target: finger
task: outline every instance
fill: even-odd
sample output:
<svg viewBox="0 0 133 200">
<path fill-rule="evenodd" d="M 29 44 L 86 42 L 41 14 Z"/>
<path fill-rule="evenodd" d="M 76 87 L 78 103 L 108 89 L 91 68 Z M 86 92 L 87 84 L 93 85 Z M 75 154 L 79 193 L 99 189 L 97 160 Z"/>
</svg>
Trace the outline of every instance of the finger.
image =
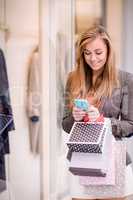
<svg viewBox="0 0 133 200">
<path fill-rule="evenodd" d="M 92 112 L 98 111 L 97 110 L 97 108 L 93 106 L 90 106 L 89 110 L 87 111 Z"/>
<path fill-rule="evenodd" d="M 82 120 L 85 115 L 86 114 L 74 113 L 73 112 L 73 116 L 75 120 Z"/>
<path fill-rule="evenodd" d="M 81 114 L 77 113 L 79 114 L 75 113 L 72 115 L 75 117 L 83 118 L 85 115 L 86 114 Z"/>
<path fill-rule="evenodd" d="M 73 111 L 71 112 L 79 114 L 84 115 L 87 113 L 81 109 L 79 109 L 73 108 Z"/>
<path fill-rule="evenodd" d="M 88 115 L 90 119 L 97 119 L 98 115 L 94 114 L 89 114 L 91 115 Z"/>
<path fill-rule="evenodd" d="M 82 117 L 78 116 L 76 116 L 73 118 L 77 121 L 81 121 L 82 119 Z"/>
<path fill-rule="evenodd" d="M 90 113 L 94 113 L 99 114 L 99 111 L 96 107 L 92 106 L 91 107 L 88 111 L 88 115 Z"/>
</svg>

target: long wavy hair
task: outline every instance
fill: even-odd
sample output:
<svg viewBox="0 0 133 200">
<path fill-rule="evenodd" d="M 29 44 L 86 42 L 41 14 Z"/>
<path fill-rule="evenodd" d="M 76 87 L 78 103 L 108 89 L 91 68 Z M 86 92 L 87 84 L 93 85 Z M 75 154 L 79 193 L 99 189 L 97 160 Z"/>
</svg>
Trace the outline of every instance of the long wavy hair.
<svg viewBox="0 0 133 200">
<path fill-rule="evenodd" d="M 90 28 L 86 31 L 82 33 L 80 35 L 76 45 L 76 66 L 75 70 L 70 73 L 68 79 L 67 84 L 67 88 L 69 88 L 69 99 L 71 102 L 75 98 L 86 98 L 89 94 L 93 95 L 94 98 L 97 103 L 103 97 L 110 97 L 112 93 L 113 89 L 119 86 L 118 71 L 116 67 L 114 51 L 113 52 L 112 43 L 110 37 L 106 31 L 105 28 L 100 25 L 98 25 Z M 96 84 L 92 84 L 92 70 L 89 65 L 85 62 L 84 55 L 84 47 L 90 42 L 96 39 L 98 37 L 100 37 L 105 43 L 107 47 L 107 59 L 102 73 L 97 79 L 95 83 Z"/>
</svg>

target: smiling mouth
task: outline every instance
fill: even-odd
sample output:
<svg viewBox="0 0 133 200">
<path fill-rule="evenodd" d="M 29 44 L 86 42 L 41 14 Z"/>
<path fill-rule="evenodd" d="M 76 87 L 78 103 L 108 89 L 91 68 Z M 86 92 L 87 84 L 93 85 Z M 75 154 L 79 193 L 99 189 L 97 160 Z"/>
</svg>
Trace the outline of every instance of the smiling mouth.
<svg viewBox="0 0 133 200">
<path fill-rule="evenodd" d="M 92 66 L 96 66 L 100 64 L 101 63 L 92 63 Z"/>
<path fill-rule="evenodd" d="M 96 66 L 100 64 L 101 64 L 102 61 L 101 60 L 97 62 L 92 62 L 91 64 L 93 65 L 91 66 Z"/>
</svg>

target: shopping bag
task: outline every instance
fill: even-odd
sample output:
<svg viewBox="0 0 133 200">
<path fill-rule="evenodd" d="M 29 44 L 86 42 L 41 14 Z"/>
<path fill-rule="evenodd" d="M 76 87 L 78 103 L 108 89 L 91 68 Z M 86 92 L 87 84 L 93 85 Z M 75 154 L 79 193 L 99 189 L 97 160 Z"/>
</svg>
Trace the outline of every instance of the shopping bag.
<svg viewBox="0 0 133 200">
<path fill-rule="evenodd" d="M 96 185 L 84 185 L 84 191 L 87 196 L 87 194 L 93 196 L 100 198 L 113 198 L 122 197 L 124 196 L 125 188 L 125 179 L 126 161 L 126 143 L 123 141 L 116 141 L 115 144 L 115 184 L 113 185 L 107 185 L 109 184 L 102 185 L 104 184 Z"/>
<path fill-rule="evenodd" d="M 90 185 L 115 185 L 115 178 L 116 174 L 115 169 L 115 159 L 116 155 L 115 150 L 116 152 L 115 145 L 116 147 L 115 142 L 115 140 L 112 134 L 112 138 L 110 138 L 110 144 L 108 144 L 107 148 L 107 152 L 108 152 L 105 156 L 104 160 L 102 161 L 106 163 L 106 176 L 103 177 L 94 176 L 93 177 L 88 175 L 89 176 L 83 177 L 85 176 L 80 176 L 79 179 L 80 184 L 83 185 L 87 185 L 85 186 Z M 96 159 L 95 164 L 95 166 L 97 162 L 98 167 L 100 167 L 99 165 L 99 161 L 98 163 Z"/>
<path fill-rule="evenodd" d="M 106 137 L 104 142 L 104 146 L 103 153 L 92 153 L 76 152 L 72 152 L 71 155 L 68 151 L 69 162 L 69 171 L 71 171 L 74 175 L 85 176 L 92 176 L 96 177 L 98 176 L 105 177 L 108 171 L 109 166 L 110 162 L 111 152 L 110 152 L 112 148 L 111 145 L 112 144 L 114 139 L 113 135 L 109 132 L 107 132 Z"/>
<path fill-rule="evenodd" d="M 69 141 L 68 139 L 67 145 L 69 149 L 73 152 L 82 152 L 97 153 L 101 153 L 103 152 L 104 142 L 106 135 L 109 130 L 111 131 L 111 123 L 109 119 L 107 118 L 105 118 L 104 122 L 86 122 L 88 123 L 82 122 L 75 122 L 70 132 Z"/>
</svg>

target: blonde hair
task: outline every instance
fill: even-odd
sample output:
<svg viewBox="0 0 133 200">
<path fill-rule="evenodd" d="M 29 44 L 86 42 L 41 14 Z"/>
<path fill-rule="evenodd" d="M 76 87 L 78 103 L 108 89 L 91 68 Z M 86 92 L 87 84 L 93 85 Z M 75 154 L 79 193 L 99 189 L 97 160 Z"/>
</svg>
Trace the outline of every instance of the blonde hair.
<svg viewBox="0 0 133 200">
<path fill-rule="evenodd" d="M 119 86 L 118 75 L 118 73 L 115 62 L 115 57 L 114 52 L 112 47 L 112 43 L 110 38 L 104 27 L 100 26 L 101 25 L 97 25 L 90 28 L 86 31 L 84 32 L 80 35 L 76 45 L 76 69 L 72 72 L 69 75 L 67 83 L 67 87 L 69 88 L 69 100 L 71 101 L 75 98 L 79 97 L 80 98 L 86 98 L 90 91 L 93 91 L 93 94 L 96 101 L 100 101 L 102 97 L 110 97 L 114 88 Z M 86 44 L 93 40 L 97 38 L 98 37 L 100 37 L 105 43 L 107 47 L 107 60 L 104 67 L 102 74 L 98 77 L 95 84 L 93 86 L 92 81 L 92 71 L 88 64 L 85 62 L 84 55 L 84 48 Z"/>
</svg>

